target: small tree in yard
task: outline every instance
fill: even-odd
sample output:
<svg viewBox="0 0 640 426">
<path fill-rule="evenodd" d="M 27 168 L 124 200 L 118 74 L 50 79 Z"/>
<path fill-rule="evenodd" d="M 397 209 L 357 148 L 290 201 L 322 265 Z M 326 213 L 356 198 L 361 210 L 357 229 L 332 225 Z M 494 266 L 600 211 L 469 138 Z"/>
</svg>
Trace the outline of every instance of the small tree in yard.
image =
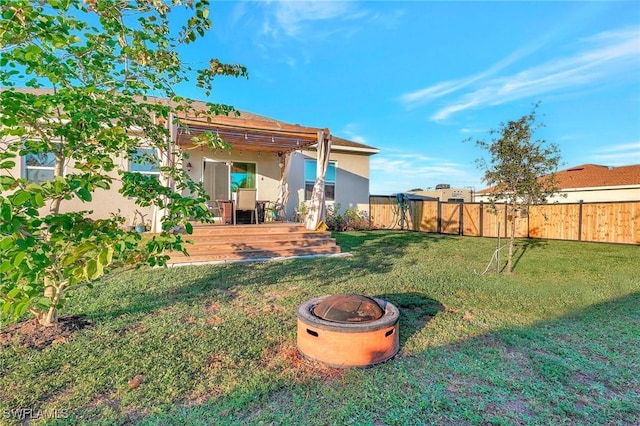
<svg viewBox="0 0 640 426">
<path fill-rule="evenodd" d="M 533 135 L 542 125 L 536 123 L 537 103 L 531 112 L 517 120 L 501 124 L 499 129 L 489 131 L 493 136 L 491 140 L 476 140 L 476 145 L 488 151 L 490 157 L 489 161 L 482 159 L 476 161 L 480 169 L 484 171 L 483 181 L 490 187 L 490 202 L 494 208 L 497 201 L 505 202 L 508 209 L 509 233 L 508 258 L 506 268 L 506 273 L 512 273 L 516 223 L 519 211 L 528 211 L 529 206 L 544 203 L 552 195 L 558 192 L 558 188 L 555 173 L 560 162 L 560 156 L 558 147 L 543 140 L 532 140 Z"/>
<path fill-rule="evenodd" d="M 172 111 L 193 112 L 192 103 L 176 95 L 173 88 L 196 75 L 196 85 L 209 95 L 215 75 L 246 76 L 246 68 L 212 59 L 205 70 L 191 70 L 181 62 L 177 50 L 181 44 L 193 42 L 209 28 L 208 0 L 141 1 L 137 0 L 0 0 L 0 207 L 0 305 L 3 318 L 17 320 L 30 310 L 44 326 L 53 323 L 66 295 L 80 286 L 88 286 L 114 268 L 133 264 L 166 265 L 165 249 L 184 250 L 183 240 L 169 231 L 181 225 L 191 232 L 189 219 L 208 220 L 203 186 L 192 181 L 180 166 L 186 155 L 173 150 L 171 140 Z M 142 241 L 140 235 L 123 227 L 124 219 L 118 214 L 102 219 L 92 219 L 89 211 L 70 211 L 64 204 L 70 200 L 91 201 L 96 190 L 112 189 L 117 182 L 121 195 L 134 199 L 140 207 L 154 206 L 163 212 L 161 230 L 151 238 Z M 19 160 L 53 164 L 53 173 L 48 180 L 38 183 L 12 173 Z M 119 158 L 151 164 L 160 170 L 160 178 L 118 169 Z M 194 142 L 214 149 L 227 146 L 211 133 L 197 137 Z M 171 8 L 184 8 L 191 15 L 179 30 Z M 234 110 L 230 107 L 210 104 L 207 114 L 227 114 Z M 147 98 L 150 93 L 170 102 Z M 192 197 L 181 196 L 188 190 Z"/>
</svg>

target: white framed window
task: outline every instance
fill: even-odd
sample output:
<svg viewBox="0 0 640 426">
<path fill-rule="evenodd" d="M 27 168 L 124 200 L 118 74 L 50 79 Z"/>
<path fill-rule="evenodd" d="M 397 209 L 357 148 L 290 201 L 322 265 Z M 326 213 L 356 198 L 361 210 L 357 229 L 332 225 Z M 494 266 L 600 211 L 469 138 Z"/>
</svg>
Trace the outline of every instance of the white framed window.
<svg viewBox="0 0 640 426">
<path fill-rule="evenodd" d="M 159 176 L 160 172 L 160 159 L 156 149 L 150 148 L 140 148 L 129 162 L 129 171 L 151 176 Z"/>
<path fill-rule="evenodd" d="M 304 165 L 305 193 L 305 201 L 310 200 L 312 196 L 313 189 L 316 178 L 317 160 L 305 160 Z M 330 161 L 328 165 L 325 177 L 325 201 L 335 201 L 336 174 L 336 165 L 335 161 Z"/>
<path fill-rule="evenodd" d="M 27 153 L 23 158 L 23 165 L 24 176 L 29 182 L 36 183 L 41 183 L 53 180 L 55 172 L 56 159 L 54 154 L 50 152 L 44 153 Z"/>
</svg>

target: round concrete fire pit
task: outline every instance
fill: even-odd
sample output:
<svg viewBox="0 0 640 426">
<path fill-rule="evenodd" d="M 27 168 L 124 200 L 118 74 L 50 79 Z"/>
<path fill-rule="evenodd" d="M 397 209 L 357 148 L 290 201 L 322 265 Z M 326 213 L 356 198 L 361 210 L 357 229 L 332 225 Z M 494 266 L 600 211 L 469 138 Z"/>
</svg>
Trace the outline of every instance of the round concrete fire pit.
<svg viewBox="0 0 640 426">
<path fill-rule="evenodd" d="M 307 358 L 319 361 L 333 367 L 361 367 L 373 365 L 387 360 L 395 355 L 399 349 L 399 311 L 394 305 L 381 299 L 351 294 L 317 297 L 298 306 L 297 317 L 297 343 L 299 352 Z"/>
</svg>

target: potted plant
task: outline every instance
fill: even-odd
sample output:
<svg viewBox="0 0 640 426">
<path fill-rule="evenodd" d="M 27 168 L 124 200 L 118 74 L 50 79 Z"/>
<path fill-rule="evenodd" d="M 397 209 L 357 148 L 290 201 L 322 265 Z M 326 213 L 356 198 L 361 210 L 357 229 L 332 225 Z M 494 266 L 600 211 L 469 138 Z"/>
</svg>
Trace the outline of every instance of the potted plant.
<svg viewBox="0 0 640 426">
<path fill-rule="evenodd" d="M 306 218 L 306 216 L 308 212 L 308 208 L 305 202 L 303 200 L 299 205 L 295 212 L 297 222 L 304 222 Z"/>
<path fill-rule="evenodd" d="M 146 228 L 145 216 L 142 212 L 136 209 L 134 213 L 134 226 L 136 231 L 140 233 L 145 232 Z"/>
</svg>

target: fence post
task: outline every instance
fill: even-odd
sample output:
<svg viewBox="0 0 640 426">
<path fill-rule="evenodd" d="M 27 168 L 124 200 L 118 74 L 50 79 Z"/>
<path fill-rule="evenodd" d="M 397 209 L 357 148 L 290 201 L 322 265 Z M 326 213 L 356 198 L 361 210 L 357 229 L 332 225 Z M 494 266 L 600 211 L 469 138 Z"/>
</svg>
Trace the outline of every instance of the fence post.
<svg viewBox="0 0 640 426">
<path fill-rule="evenodd" d="M 458 235 L 463 236 L 464 234 L 464 228 L 463 224 L 464 220 L 464 210 L 463 205 L 464 207 L 464 202 L 460 202 L 459 204 L 458 202 L 459 214 L 459 230 Z"/>
<path fill-rule="evenodd" d="M 583 215 L 583 200 L 579 200 L 579 209 L 578 228 L 578 241 L 582 241 L 582 235 Z"/>
<path fill-rule="evenodd" d="M 479 209 L 480 209 L 479 213 L 479 217 L 480 235 L 478 236 L 483 237 L 483 231 L 484 207 L 483 202 L 481 199 Z"/>
<path fill-rule="evenodd" d="M 440 199 L 438 197 L 437 204 L 437 227 L 436 232 L 437 234 L 441 234 L 442 228 L 442 212 Z"/>
</svg>

